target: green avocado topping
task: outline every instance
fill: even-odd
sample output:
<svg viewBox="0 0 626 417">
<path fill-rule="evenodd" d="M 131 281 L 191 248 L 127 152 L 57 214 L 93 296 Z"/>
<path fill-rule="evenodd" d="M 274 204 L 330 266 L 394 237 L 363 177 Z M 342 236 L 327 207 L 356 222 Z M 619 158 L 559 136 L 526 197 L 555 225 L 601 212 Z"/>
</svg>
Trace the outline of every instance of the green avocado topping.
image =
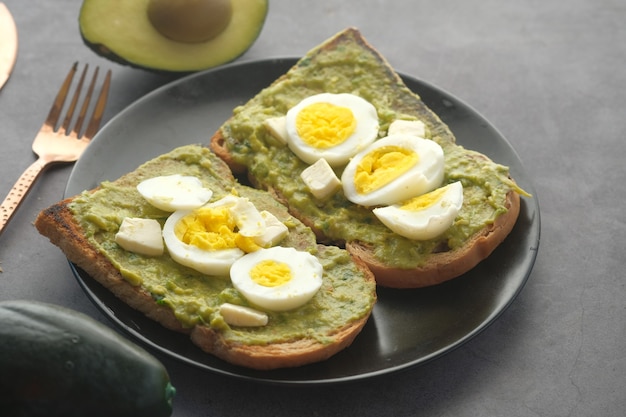
<svg viewBox="0 0 626 417">
<path fill-rule="evenodd" d="M 520 193 L 524 193 L 509 177 L 509 168 L 495 163 L 483 155 L 456 145 L 454 137 L 446 125 L 411 91 L 382 65 L 378 55 L 356 43 L 346 42 L 332 48 L 324 49 L 322 53 L 311 52 L 289 71 L 285 77 L 265 89 L 247 103 L 235 109 L 233 117 L 222 127 L 225 144 L 234 160 L 247 168 L 252 177 L 265 187 L 276 189 L 287 201 L 289 206 L 306 218 L 331 241 L 340 242 L 358 241 L 372 249 L 375 257 L 391 267 L 412 269 L 423 264 L 427 256 L 433 252 L 458 248 L 471 236 L 493 222 L 501 214 L 507 211 L 505 206 L 506 194 L 512 189 Z M 442 146 L 445 157 L 445 176 L 443 185 L 460 180 L 464 188 L 464 204 L 453 225 L 443 234 L 434 239 L 423 241 L 410 240 L 394 233 L 382 224 L 369 209 L 353 204 L 340 191 L 324 201 L 315 200 L 299 175 L 308 165 L 300 160 L 287 146 L 278 142 L 262 123 L 266 118 L 284 116 L 289 109 L 305 98 L 322 92 L 335 93 L 350 93 L 368 100 L 377 109 L 380 127 L 379 136 L 384 136 L 391 123 L 398 119 L 422 121 L 426 126 L 427 136 Z M 337 175 L 342 176 L 339 168 Z"/>
<path fill-rule="evenodd" d="M 238 184 L 224 172 L 224 164 L 206 147 L 188 145 L 174 150 L 144 164 L 134 171 L 113 182 L 103 182 L 95 191 L 86 191 L 74 199 L 69 207 L 84 230 L 89 241 L 119 270 L 127 281 L 151 294 L 158 303 L 170 307 L 182 324 L 188 328 L 201 323 L 222 332 L 226 340 L 248 344 L 264 344 L 285 342 L 305 337 L 315 339 L 322 343 L 331 342 L 333 333 L 343 326 L 368 314 L 375 300 L 375 284 L 365 279 L 346 251 L 335 247 L 318 247 L 311 230 L 289 215 L 286 210 L 266 193 Z M 313 253 L 319 258 L 324 268 L 323 286 L 310 302 L 294 310 L 280 313 L 268 312 L 269 325 L 256 328 L 231 328 L 218 313 L 219 306 L 225 302 L 246 306 L 251 306 L 232 285 L 229 277 L 207 276 L 174 262 L 167 253 L 158 257 L 149 257 L 126 251 L 115 243 L 114 237 L 125 216 L 155 219 L 163 224 L 169 215 L 146 202 L 136 189 L 137 183 L 152 177 L 172 174 L 193 175 L 214 192 L 213 201 L 233 192 L 240 196 L 249 198 L 259 210 L 268 210 L 289 227 L 290 233 L 280 244 Z"/>
</svg>

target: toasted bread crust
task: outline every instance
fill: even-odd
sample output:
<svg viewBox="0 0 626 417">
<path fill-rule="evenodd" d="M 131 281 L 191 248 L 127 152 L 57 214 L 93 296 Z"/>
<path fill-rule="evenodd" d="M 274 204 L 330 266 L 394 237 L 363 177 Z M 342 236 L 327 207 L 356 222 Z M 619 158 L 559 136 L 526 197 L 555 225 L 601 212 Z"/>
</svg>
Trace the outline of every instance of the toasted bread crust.
<svg viewBox="0 0 626 417">
<path fill-rule="evenodd" d="M 335 339 L 333 343 L 324 344 L 312 339 L 301 339 L 293 342 L 277 343 L 263 346 L 225 343 L 218 333 L 206 326 L 195 326 L 191 333 L 191 340 L 202 349 L 228 362 L 257 370 L 268 370 L 280 368 L 295 367 L 322 361 L 327 359 L 349 346 L 360 332 L 369 318 L 365 317 L 339 330 L 331 336 Z"/>
<path fill-rule="evenodd" d="M 520 210 L 520 196 L 514 191 L 508 191 L 506 203 L 507 212 L 497 217 L 494 222 L 469 238 L 464 245 L 454 250 L 431 254 L 424 265 L 413 269 L 404 269 L 389 267 L 373 257 L 371 249 L 357 242 L 348 242 L 345 247 L 353 256 L 363 261 L 374 274 L 378 285 L 393 288 L 417 288 L 439 284 L 459 276 L 467 272 L 489 256 L 502 242 L 511 231 L 515 224 Z"/>
<path fill-rule="evenodd" d="M 243 175 L 247 173 L 247 167 L 243 165 L 236 162 L 227 147 L 225 138 L 219 129 L 211 138 L 209 142 L 209 148 L 226 163 L 233 175 L 238 176 Z"/>
<path fill-rule="evenodd" d="M 221 333 L 205 325 L 197 325 L 191 329 L 183 327 L 169 308 L 156 303 L 152 296 L 140 287 L 131 285 L 111 263 L 108 259 L 91 245 L 68 207 L 73 198 L 68 198 L 44 210 L 38 216 L 34 224 L 38 231 L 61 249 L 69 260 L 110 291 L 123 302 L 169 329 L 190 335 L 191 341 L 205 351 L 230 363 L 254 369 L 263 370 L 299 366 L 324 360 L 349 346 L 360 332 L 369 318 L 369 314 L 326 336 L 333 339 L 333 343 L 321 343 L 314 339 L 300 339 L 289 342 L 263 345 L 246 345 L 232 343 L 225 339 Z M 365 279 L 374 282 L 373 274 L 359 261 L 355 262 L 363 272 Z"/>
<path fill-rule="evenodd" d="M 69 261 L 73 263 L 131 307 L 145 314 L 152 319 L 157 321 L 167 328 L 184 333 L 189 332 L 180 323 L 169 308 L 156 304 L 152 296 L 140 287 L 131 285 L 111 263 L 108 259 L 90 244 L 81 227 L 75 220 L 69 206 L 73 198 L 68 198 L 40 212 L 35 221 L 35 226 L 41 235 L 45 236 L 65 254 Z"/>
</svg>

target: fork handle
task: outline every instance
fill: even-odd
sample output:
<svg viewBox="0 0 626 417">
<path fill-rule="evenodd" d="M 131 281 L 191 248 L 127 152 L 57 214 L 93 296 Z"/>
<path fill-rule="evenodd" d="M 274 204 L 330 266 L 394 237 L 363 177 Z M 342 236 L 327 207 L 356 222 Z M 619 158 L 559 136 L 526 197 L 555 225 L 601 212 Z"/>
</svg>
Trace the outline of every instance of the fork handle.
<svg viewBox="0 0 626 417">
<path fill-rule="evenodd" d="M 39 158 L 24 171 L 6 197 L 0 206 L 0 235 L 16 211 L 26 195 L 27 195 L 36 179 L 37 179 L 47 164 L 43 159 Z"/>
</svg>

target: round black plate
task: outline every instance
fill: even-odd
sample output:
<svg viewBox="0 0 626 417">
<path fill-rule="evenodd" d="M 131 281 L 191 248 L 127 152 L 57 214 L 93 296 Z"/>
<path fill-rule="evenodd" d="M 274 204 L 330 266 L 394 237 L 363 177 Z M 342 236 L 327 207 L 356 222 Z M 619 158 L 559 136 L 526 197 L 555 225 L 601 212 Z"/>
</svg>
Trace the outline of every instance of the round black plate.
<svg viewBox="0 0 626 417">
<path fill-rule="evenodd" d="M 157 350 L 195 366 L 217 373 L 257 381 L 291 384 L 313 384 L 334 383 L 367 378 L 396 371 L 434 359 L 454 349 L 478 334 L 497 318 L 515 298 L 528 278 L 536 257 L 540 235 L 539 205 L 536 198 L 523 198 L 519 219 L 513 231 L 493 255 L 463 276 L 444 284 L 426 289 L 402 290 L 379 289 L 379 300 L 371 318 L 353 344 L 346 350 L 324 362 L 299 368 L 260 372 L 233 366 L 201 351 L 192 344 L 187 337 L 165 329 L 124 304 L 82 271 L 72 266 L 76 277 L 90 299 L 115 323 L 139 341 Z M 296 59 L 266 60 L 235 64 L 188 76 L 156 90 L 131 105 L 103 127 L 72 171 L 66 190 L 66 197 L 94 187 L 104 180 L 113 180 L 148 160 L 181 145 L 193 143 L 207 144 L 210 137 L 231 114 L 234 107 L 244 103 L 290 68 Z M 498 162 L 510 167 L 512 175 L 523 189 L 534 194 L 534 190 L 515 151 L 505 138 L 480 115 L 465 103 L 435 86 L 408 76 L 402 76 L 407 85 L 450 126 L 460 144 L 467 148 L 482 152 Z"/>
</svg>

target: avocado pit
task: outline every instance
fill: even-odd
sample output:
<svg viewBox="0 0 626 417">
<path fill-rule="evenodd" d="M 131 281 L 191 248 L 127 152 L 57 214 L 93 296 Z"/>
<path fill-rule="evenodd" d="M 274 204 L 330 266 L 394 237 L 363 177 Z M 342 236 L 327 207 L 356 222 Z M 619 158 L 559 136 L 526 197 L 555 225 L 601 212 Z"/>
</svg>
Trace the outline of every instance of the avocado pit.
<svg viewBox="0 0 626 417">
<path fill-rule="evenodd" d="M 159 33 L 172 40 L 187 43 L 195 43 L 208 41 L 218 36 L 230 23 L 232 16 L 232 5 L 230 0 L 150 0 L 147 9 L 149 21 Z"/>
</svg>

